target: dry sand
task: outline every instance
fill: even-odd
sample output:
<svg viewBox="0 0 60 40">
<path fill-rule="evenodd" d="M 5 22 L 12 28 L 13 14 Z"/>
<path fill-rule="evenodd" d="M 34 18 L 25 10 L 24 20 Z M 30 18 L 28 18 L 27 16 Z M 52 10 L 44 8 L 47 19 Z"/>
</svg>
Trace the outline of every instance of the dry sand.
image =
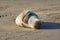
<svg viewBox="0 0 60 40">
<path fill-rule="evenodd" d="M 0 0 L 0 40 L 60 40 L 60 0 Z M 21 27 L 16 26 L 15 22 L 15 18 L 25 9 L 31 9 L 39 15 L 41 22 L 42 25 L 41 26 L 42 29 L 38 30 L 35 30 Z"/>
</svg>

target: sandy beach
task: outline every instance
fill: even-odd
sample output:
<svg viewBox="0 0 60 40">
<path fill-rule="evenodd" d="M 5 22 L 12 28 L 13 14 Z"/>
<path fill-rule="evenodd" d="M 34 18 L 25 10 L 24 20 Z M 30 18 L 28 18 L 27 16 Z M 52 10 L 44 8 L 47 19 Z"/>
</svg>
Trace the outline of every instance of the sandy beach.
<svg viewBox="0 0 60 40">
<path fill-rule="evenodd" d="M 60 0 L 0 0 L 0 40 L 60 40 Z M 24 10 L 26 9 L 30 9 L 37 13 L 40 18 L 41 22 L 41 29 L 37 30 L 27 28 L 19 27 L 15 24 L 15 20 L 18 15 Z"/>
</svg>

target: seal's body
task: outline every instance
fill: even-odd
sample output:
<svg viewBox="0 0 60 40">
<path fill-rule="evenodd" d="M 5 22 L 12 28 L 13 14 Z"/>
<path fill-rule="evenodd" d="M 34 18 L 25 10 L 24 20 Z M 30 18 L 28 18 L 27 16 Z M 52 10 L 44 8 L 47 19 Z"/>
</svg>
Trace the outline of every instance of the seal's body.
<svg viewBox="0 0 60 40">
<path fill-rule="evenodd" d="M 39 29 L 40 27 L 40 20 L 37 14 L 30 10 L 29 10 L 22 12 L 16 19 L 16 21 L 15 21 L 18 26 L 22 26 L 26 27 Z"/>
<path fill-rule="evenodd" d="M 23 26 L 22 23 L 22 21 L 27 14 L 28 10 L 26 11 L 24 10 L 23 12 L 18 15 L 15 21 L 18 27 L 19 26 Z"/>
<path fill-rule="evenodd" d="M 18 15 L 15 21 L 18 27 L 19 26 L 24 26 L 22 24 L 22 20 L 23 16 L 22 18 L 23 14 L 19 14 L 21 15 Z"/>
</svg>

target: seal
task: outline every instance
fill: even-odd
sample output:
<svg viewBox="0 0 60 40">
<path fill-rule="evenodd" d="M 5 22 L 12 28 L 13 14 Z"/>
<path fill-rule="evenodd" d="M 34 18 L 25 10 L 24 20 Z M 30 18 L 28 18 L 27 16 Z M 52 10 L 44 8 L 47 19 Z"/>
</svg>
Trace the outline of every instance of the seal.
<svg viewBox="0 0 60 40">
<path fill-rule="evenodd" d="M 41 23 L 39 18 L 38 15 L 31 10 L 27 10 L 25 11 L 24 11 L 20 14 L 18 15 L 15 21 L 18 26 L 21 26 L 34 29 L 40 29 Z"/>
</svg>

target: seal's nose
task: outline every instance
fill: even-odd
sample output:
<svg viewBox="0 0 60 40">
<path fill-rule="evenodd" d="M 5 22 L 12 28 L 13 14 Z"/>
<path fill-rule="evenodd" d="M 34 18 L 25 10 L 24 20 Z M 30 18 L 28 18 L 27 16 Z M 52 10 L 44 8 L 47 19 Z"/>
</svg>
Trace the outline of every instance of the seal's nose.
<svg viewBox="0 0 60 40">
<path fill-rule="evenodd" d="M 36 21 L 34 27 L 36 29 L 41 29 L 41 22 L 40 21 Z"/>
</svg>

